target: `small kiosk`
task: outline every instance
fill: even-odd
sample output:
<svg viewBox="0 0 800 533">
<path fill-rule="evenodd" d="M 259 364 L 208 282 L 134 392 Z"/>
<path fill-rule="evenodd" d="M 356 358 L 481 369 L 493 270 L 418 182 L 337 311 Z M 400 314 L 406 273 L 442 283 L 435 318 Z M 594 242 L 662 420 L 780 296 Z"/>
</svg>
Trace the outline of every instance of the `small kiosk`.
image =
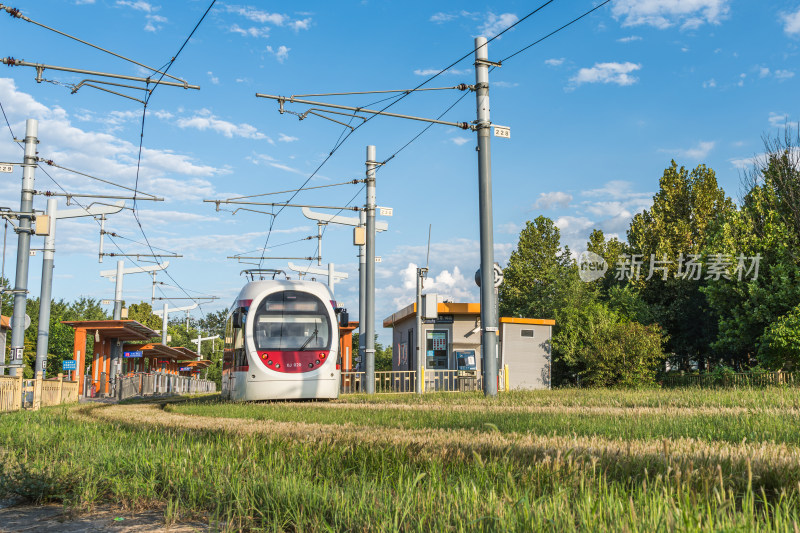
<svg viewBox="0 0 800 533">
<path fill-rule="evenodd" d="M 458 377 L 482 372 L 480 309 L 480 303 L 437 303 L 437 318 L 423 320 L 422 331 L 416 331 L 416 304 L 411 304 L 383 320 L 383 326 L 393 330 L 393 371 L 416 371 L 416 353 L 418 337 L 423 335 L 424 347 L 423 361 L 427 380 L 428 373 L 456 371 Z M 550 389 L 552 327 L 556 321 L 547 319 L 500 317 L 498 368 L 509 367 L 509 388 L 538 389 Z"/>
</svg>

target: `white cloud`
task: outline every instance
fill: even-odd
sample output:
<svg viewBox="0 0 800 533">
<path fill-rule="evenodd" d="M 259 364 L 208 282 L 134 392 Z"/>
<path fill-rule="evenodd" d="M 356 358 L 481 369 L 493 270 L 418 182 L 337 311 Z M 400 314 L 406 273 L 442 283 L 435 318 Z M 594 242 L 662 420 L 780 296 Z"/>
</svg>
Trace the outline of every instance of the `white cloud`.
<svg viewBox="0 0 800 533">
<path fill-rule="evenodd" d="M 0 78 L 0 100 L 4 103 L 9 120 L 17 136 L 23 131 L 25 118 L 38 118 L 40 132 L 46 132 L 46 141 L 39 148 L 41 157 L 54 160 L 57 164 L 94 176 L 110 180 L 128 187 L 133 187 L 136 180 L 138 145 L 108 133 L 85 130 L 75 126 L 65 111 L 58 107 L 49 108 L 37 102 L 29 95 L 18 91 L 12 79 Z M 189 155 L 168 150 L 148 148 L 145 144 L 142 154 L 138 183 L 139 190 L 159 195 L 169 199 L 193 200 L 214 195 L 216 190 L 209 179 L 228 173 L 227 169 L 214 167 L 199 162 Z M 68 191 L 78 190 L 90 193 L 110 193 L 119 194 L 119 190 L 53 167 L 48 169 L 48 173 Z M 126 120 L 130 112 L 114 112 L 120 120 Z M 0 195 L 5 195 L 7 191 L 0 189 Z M 49 181 L 44 175 L 42 180 Z"/>
<path fill-rule="evenodd" d="M 450 139 L 452 142 L 459 146 L 463 145 L 469 142 L 470 142 L 471 139 L 467 137 L 455 137 Z"/>
<path fill-rule="evenodd" d="M 555 207 L 562 208 L 567 208 L 573 199 L 572 195 L 568 193 L 557 191 L 558 192 L 540 193 L 539 197 L 533 205 L 534 209 L 548 210 Z"/>
<path fill-rule="evenodd" d="M 618 39 L 617 38 L 617 42 L 623 43 L 627 43 L 642 40 L 642 37 L 634 35 L 626 37 Z"/>
<path fill-rule="evenodd" d="M 461 15 L 457 14 L 450 14 L 439 12 L 431 16 L 429 20 L 436 23 L 440 24 L 446 22 L 448 22 L 457 18 Z"/>
<path fill-rule="evenodd" d="M 478 30 L 480 35 L 490 38 L 494 37 L 509 27 L 516 23 L 519 19 L 517 15 L 512 13 L 505 13 L 498 15 L 490 12 L 486 15 L 484 24 L 481 25 Z"/>
<path fill-rule="evenodd" d="M 269 27 L 260 27 L 241 28 L 238 24 L 234 24 L 229 27 L 228 31 L 232 33 L 236 33 L 246 37 L 265 38 L 269 37 Z"/>
<path fill-rule="evenodd" d="M 311 25 L 312 19 L 310 18 L 306 18 L 301 20 L 296 20 L 289 23 L 289 27 L 290 27 L 296 31 L 305 30 L 309 29 Z"/>
<path fill-rule="evenodd" d="M 514 82 L 498 81 L 493 81 L 489 83 L 491 83 L 492 87 L 505 88 L 509 88 L 518 87 L 519 83 Z"/>
<path fill-rule="evenodd" d="M 668 153 L 694 160 L 704 159 L 710 152 L 714 148 L 716 143 L 712 141 L 701 141 L 694 147 L 686 149 L 659 149 L 660 152 Z"/>
<path fill-rule="evenodd" d="M 516 234 L 521 231 L 522 227 L 512 221 L 507 223 L 497 225 L 497 233 L 502 234 L 507 234 L 512 235 Z"/>
<path fill-rule="evenodd" d="M 212 84 L 219 84 L 219 78 L 215 76 L 214 75 L 212 71 L 208 71 L 207 73 L 209 77 Z"/>
<path fill-rule="evenodd" d="M 87 5 L 94 4 L 96 0 L 75 0 L 75 4 L 78 5 Z"/>
<path fill-rule="evenodd" d="M 300 139 L 298 137 L 290 136 L 287 135 L 283 133 L 280 133 L 279 136 L 278 141 L 281 142 L 292 142 L 297 141 Z"/>
<path fill-rule="evenodd" d="M 784 24 L 784 30 L 786 34 L 792 36 L 796 36 L 800 35 L 800 7 L 795 12 L 782 14 L 781 18 Z"/>
<path fill-rule="evenodd" d="M 771 127 L 794 129 L 797 128 L 798 123 L 789 121 L 789 114 L 781 114 L 773 112 L 770 112 L 768 119 L 769 123 Z"/>
<path fill-rule="evenodd" d="M 552 58 L 544 61 L 545 65 L 556 67 L 560 66 L 565 62 L 565 58 Z"/>
<path fill-rule="evenodd" d="M 420 76 L 430 76 L 434 75 L 439 74 L 441 69 L 418 69 L 414 70 L 414 74 Z M 441 73 L 443 75 L 466 75 L 472 73 L 471 69 L 449 69 Z"/>
<path fill-rule="evenodd" d="M 147 22 L 144 28 L 146 32 L 147 31 L 151 32 L 155 32 L 163 28 L 162 24 L 167 22 L 166 18 L 161 16 L 148 14 L 146 16 Z"/>
<path fill-rule="evenodd" d="M 225 5 L 227 12 L 237 14 L 242 16 L 249 20 L 262 24 L 269 24 L 280 27 L 286 26 L 296 31 L 305 30 L 309 29 L 312 24 L 312 18 L 294 19 L 284 14 L 272 13 L 247 6 Z"/>
<path fill-rule="evenodd" d="M 148 2 L 141 0 L 117 0 L 116 5 L 120 6 L 129 7 L 136 10 L 142 11 L 147 13 L 151 13 L 161 8 L 155 7 Z"/>
<path fill-rule="evenodd" d="M 591 68 L 581 68 L 575 76 L 570 80 L 574 86 L 578 86 L 585 83 L 613 83 L 622 86 L 627 86 L 635 83 L 639 80 L 635 76 L 631 76 L 630 73 L 641 69 L 641 64 L 637 64 L 629 62 L 621 63 L 609 62 L 611 63 L 597 63 Z"/>
<path fill-rule="evenodd" d="M 176 123 L 179 128 L 192 128 L 202 131 L 209 130 L 218 132 L 229 138 L 238 137 L 254 139 L 268 139 L 267 136 L 257 130 L 254 126 L 244 123 L 237 124 L 217 118 L 209 110 L 203 109 L 191 117 L 183 117 L 178 119 Z"/>
<path fill-rule="evenodd" d="M 681 24 L 681 29 L 695 29 L 705 23 L 718 24 L 729 15 L 729 0 L 617 0 L 612 6 L 612 14 L 617 20 L 622 19 L 622 25 L 626 27 L 630 26 L 649 25 L 661 29 L 668 28 L 677 24 Z"/>
<path fill-rule="evenodd" d="M 786 70 L 776 70 L 774 73 L 774 77 L 779 80 L 784 80 L 792 78 L 796 74 L 792 71 Z"/>
<path fill-rule="evenodd" d="M 759 70 L 759 77 L 762 78 L 768 77 L 770 73 L 770 69 L 766 67 L 760 67 Z"/>
<path fill-rule="evenodd" d="M 702 85 L 703 88 L 714 88 L 718 85 L 717 84 L 714 78 L 712 78 L 708 80 L 703 82 Z"/>
<path fill-rule="evenodd" d="M 267 51 L 275 56 L 279 63 L 283 63 L 288 58 L 288 54 L 291 49 L 281 44 L 276 51 L 271 46 L 267 46 Z"/>
</svg>

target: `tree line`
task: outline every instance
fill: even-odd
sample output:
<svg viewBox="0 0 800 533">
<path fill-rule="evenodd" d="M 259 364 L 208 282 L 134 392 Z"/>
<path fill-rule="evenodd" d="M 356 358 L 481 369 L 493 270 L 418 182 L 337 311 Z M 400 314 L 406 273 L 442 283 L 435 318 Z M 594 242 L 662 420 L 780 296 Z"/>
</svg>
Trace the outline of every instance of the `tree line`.
<svg viewBox="0 0 800 533">
<path fill-rule="evenodd" d="M 585 252 L 576 257 L 568 247 L 561 244 L 559 230 L 551 219 L 541 216 L 527 223 L 510 258 L 499 291 L 501 315 L 556 319 L 551 343 L 553 384 L 582 384 L 598 386 L 644 386 L 654 384 L 661 373 L 668 371 L 726 372 L 762 369 L 796 371 L 800 365 L 800 131 L 794 136 L 787 128 L 782 135 L 763 138 L 765 151 L 741 177 L 742 193 L 736 204 L 717 183 L 715 171 L 702 164 L 691 170 L 672 162 L 662 175 L 651 207 L 633 216 L 624 240 L 606 237 L 599 229 L 590 233 Z"/>
</svg>

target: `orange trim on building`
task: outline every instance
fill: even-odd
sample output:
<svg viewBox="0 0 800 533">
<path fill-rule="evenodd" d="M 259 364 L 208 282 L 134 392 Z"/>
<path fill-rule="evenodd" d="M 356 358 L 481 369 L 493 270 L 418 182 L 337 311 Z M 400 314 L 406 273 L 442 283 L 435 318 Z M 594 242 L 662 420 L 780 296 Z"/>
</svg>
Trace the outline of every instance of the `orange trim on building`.
<svg viewBox="0 0 800 533">
<path fill-rule="evenodd" d="M 480 303 L 451 303 L 438 303 L 437 310 L 439 314 L 466 315 L 480 315 Z M 413 303 L 388 317 L 383 320 L 383 327 L 390 328 L 395 324 L 408 318 L 416 315 L 416 304 Z M 523 318 L 508 317 L 501 317 L 499 322 L 504 323 L 539 325 L 555 325 L 555 321 L 551 319 Z"/>
<path fill-rule="evenodd" d="M 500 317 L 500 323 L 524 324 L 533 325 L 549 325 L 551 326 L 555 325 L 555 320 L 551 319 L 538 319 L 528 318 L 506 317 Z"/>
</svg>

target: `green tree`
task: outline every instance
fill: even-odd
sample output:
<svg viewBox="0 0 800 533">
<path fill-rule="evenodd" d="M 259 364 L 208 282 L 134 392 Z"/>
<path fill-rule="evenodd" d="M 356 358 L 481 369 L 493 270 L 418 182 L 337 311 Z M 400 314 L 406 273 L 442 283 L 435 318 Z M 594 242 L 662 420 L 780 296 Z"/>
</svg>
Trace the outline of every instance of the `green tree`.
<svg viewBox="0 0 800 533">
<path fill-rule="evenodd" d="M 162 327 L 162 319 L 154 314 L 151 305 L 146 302 L 141 302 L 137 304 L 132 304 L 128 306 L 128 319 L 134 320 L 151 329 L 156 330 L 160 330 Z"/>
<path fill-rule="evenodd" d="M 665 170 L 659 182 L 659 190 L 653 198 L 653 207 L 634 216 L 628 234 L 630 253 L 635 254 L 642 260 L 642 275 L 632 283 L 639 291 L 639 295 L 650 307 L 655 321 L 668 333 L 667 351 L 671 353 L 671 364 L 687 369 L 692 361 L 698 362 L 702 368 L 713 355 L 712 345 L 717 335 L 718 318 L 701 289 L 708 283 L 704 279 L 696 280 L 676 277 L 682 261 L 696 255 L 698 260 L 707 250 L 709 239 L 717 224 L 734 210 L 733 203 L 718 185 L 714 171 L 702 164 L 690 172 L 672 161 L 671 166 Z M 663 266 L 664 270 L 651 269 L 651 259 L 654 267 Z M 668 261 L 661 264 L 654 261 Z"/>
<path fill-rule="evenodd" d="M 759 342 L 759 357 L 762 363 L 768 368 L 795 371 L 800 369 L 800 304 L 773 322 L 767 327 Z"/>
<path fill-rule="evenodd" d="M 719 316 L 719 333 L 714 345 L 720 352 L 728 354 L 732 364 L 739 369 L 754 364 L 760 355 L 769 366 L 779 367 L 778 354 L 788 354 L 783 348 L 768 348 L 779 341 L 776 336 L 786 338 L 780 332 L 793 322 L 791 312 L 800 302 L 800 162 L 797 144 L 786 132 L 783 138 L 765 139 L 766 156 L 757 159 L 753 170 L 745 176 L 744 185 L 749 187 L 739 210 L 728 214 L 715 230 L 711 251 L 742 259 L 747 270 L 758 264 L 758 273 L 745 271 L 741 279 L 735 268 L 731 268 L 731 280 L 723 279 L 704 288 L 711 306 Z M 785 361 L 787 366 L 794 363 L 790 358 Z"/>
<path fill-rule="evenodd" d="M 568 247 L 562 247 L 560 241 L 560 232 L 551 219 L 539 215 L 534 221 L 528 221 L 525 228 L 521 231 L 516 249 L 512 252 L 507 266 L 504 270 L 504 280 L 499 288 L 500 312 L 502 316 L 537 318 L 555 318 L 556 309 L 561 308 L 581 290 L 576 266 L 570 255 Z"/>
</svg>

